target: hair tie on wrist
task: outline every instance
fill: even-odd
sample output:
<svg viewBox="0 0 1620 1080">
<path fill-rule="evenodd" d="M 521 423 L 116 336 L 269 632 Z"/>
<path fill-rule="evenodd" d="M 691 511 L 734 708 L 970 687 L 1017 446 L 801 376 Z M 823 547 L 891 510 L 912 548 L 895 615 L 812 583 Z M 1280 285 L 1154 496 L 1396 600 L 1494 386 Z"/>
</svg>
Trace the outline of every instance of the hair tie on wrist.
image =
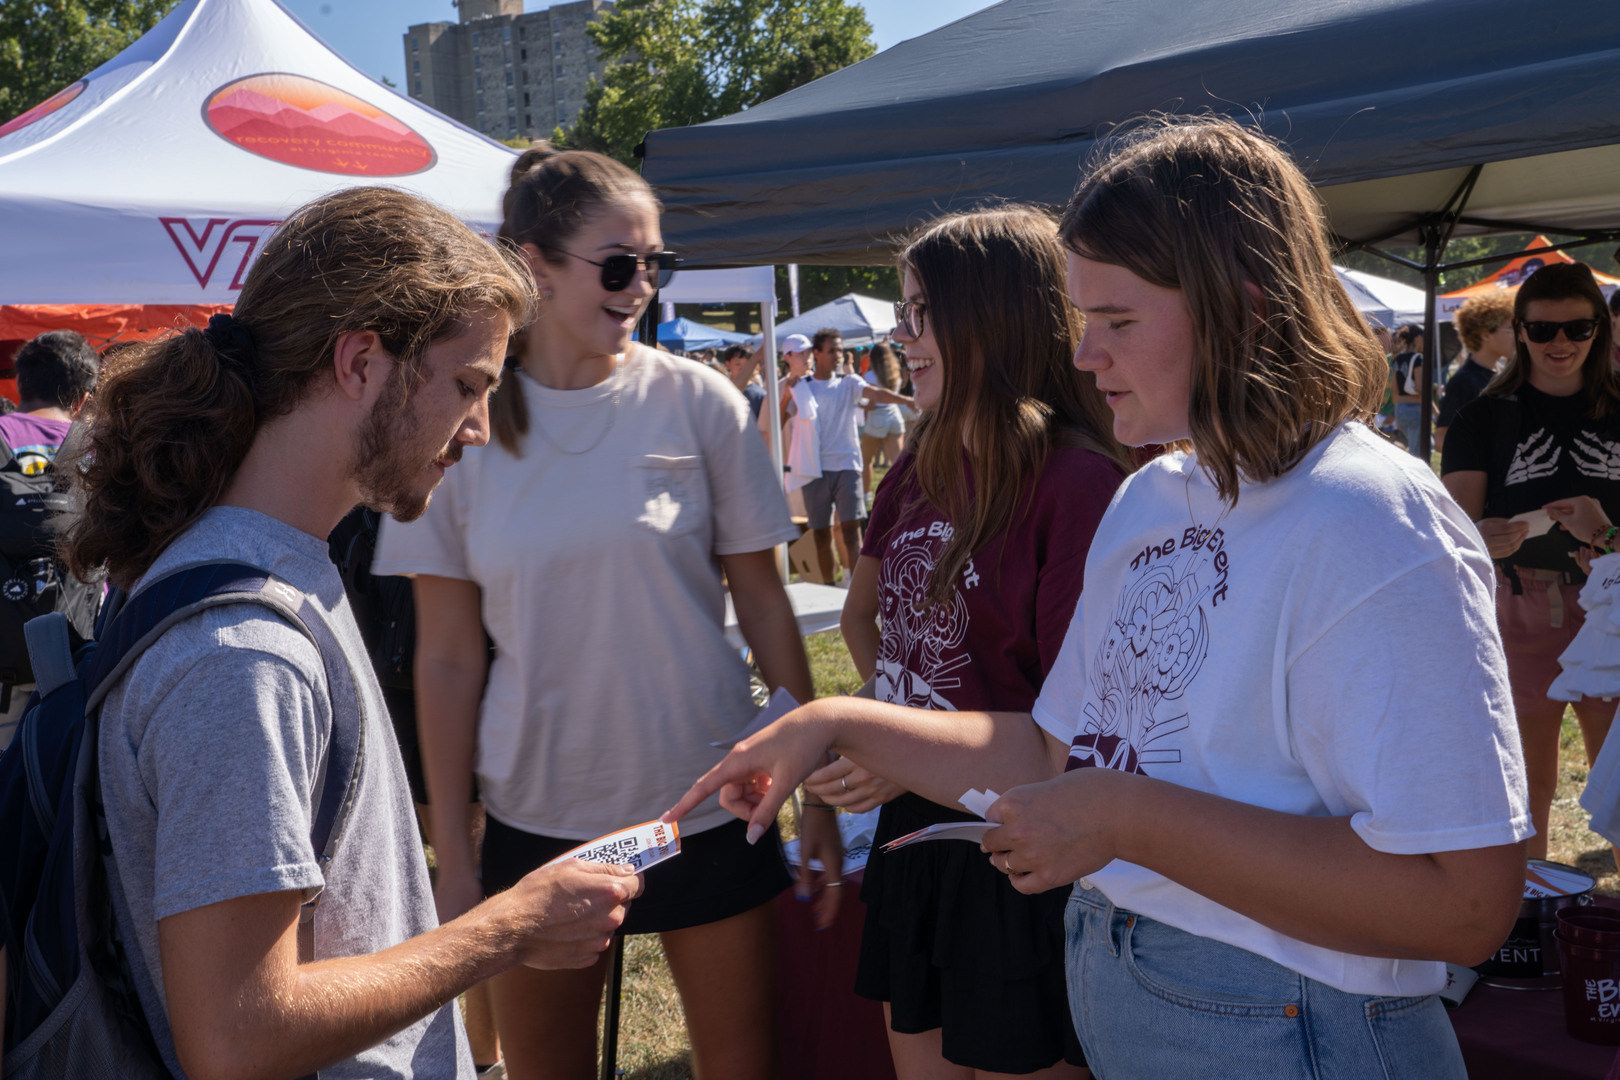
<svg viewBox="0 0 1620 1080">
<path fill-rule="evenodd" d="M 255 352 L 254 338 L 247 327 L 228 313 L 219 313 L 210 317 L 207 327 L 202 332 L 222 359 L 243 368 L 244 374 L 251 374 Z"/>
</svg>

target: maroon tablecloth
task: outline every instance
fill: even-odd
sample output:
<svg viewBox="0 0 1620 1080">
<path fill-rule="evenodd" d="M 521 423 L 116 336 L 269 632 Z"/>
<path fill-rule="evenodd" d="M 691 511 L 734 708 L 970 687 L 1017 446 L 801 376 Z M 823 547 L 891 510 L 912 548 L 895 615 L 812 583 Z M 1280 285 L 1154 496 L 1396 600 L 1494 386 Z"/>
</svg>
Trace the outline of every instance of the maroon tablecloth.
<svg viewBox="0 0 1620 1080">
<path fill-rule="evenodd" d="M 1472 1080 L 1607 1080 L 1617 1057 L 1617 1048 L 1590 1044 L 1570 1038 L 1565 1029 L 1562 990 L 1508 990 L 1475 984 L 1461 1006 L 1449 1011 Z M 1600 905 L 1620 907 L 1620 900 L 1600 895 L 1594 899 Z M 1620 1080 L 1620 1072 L 1615 1072 L 1612 1080 Z"/>
<path fill-rule="evenodd" d="M 789 890 L 779 901 L 780 959 L 778 974 L 777 1008 L 782 1080 L 824 1080 L 835 1075 L 840 1080 L 895 1080 L 881 1004 L 855 996 L 853 988 L 865 909 L 859 898 L 860 875 L 853 875 L 845 892 L 836 924 L 825 932 L 813 929 L 809 904 L 797 901 Z"/>
</svg>

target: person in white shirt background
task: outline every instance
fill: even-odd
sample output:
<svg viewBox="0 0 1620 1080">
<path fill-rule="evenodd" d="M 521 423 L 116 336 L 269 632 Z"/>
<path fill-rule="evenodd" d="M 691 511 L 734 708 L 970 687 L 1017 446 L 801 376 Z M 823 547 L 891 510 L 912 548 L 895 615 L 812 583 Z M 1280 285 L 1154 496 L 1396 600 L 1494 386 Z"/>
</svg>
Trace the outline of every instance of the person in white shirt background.
<svg viewBox="0 0 1620 1080">
<path fill-rule="evenodd" d="M 500 238 L 520 249 L 540 295 L 538 318 L 518 340 L 490 410 L 494 441 L 468 452 L 420 521 L 383 523 L 373 573 L 416 575 L 419 723 L 439 874 L 434 898 L 446 918 L 585 841 L 650 819 L 722 753 L 713 745 L 734 737 L 754 716 L 748 668 L 722 634 L 726 576 L 741 629 L 767 685 L 808 701 L 814 693 L 801 637 L 776 566 L 774 546 L 796 538 L 770 458 L 753 432 L 747 404 L 723 374 L 632 342 L 631 333 L 674 261 L 662 248 L 658 201 L 641 177 L 601 155 L 533 148 L 515 162 Z M 621 932 L 659 934 L 681 995 L 697 1074 L 766 1079 L 776 1071 L 774 1008 L 775 897 L 791 882 L 777 849 L 746 844 L 742 825 L 711 805 L 682 828 L 682 854 L 645 872 L 643 900 L 632 907 Z M 595 1076 L 597 1019 L 605 964 L 578 972 L 506 971 L 491 984 L 496 1025 L 511 1077 Z M 822 885 L 815 915 L 824 927 L 837 911 L 840 859 L 835 822 L 806 821 L 804 853 L 830 869 L 800 879 L 803 892 Z M 466 810 L 474 771 L 487 815 L 480 882 L 467 835 Z"/>
<path fill-rule="evenodd" d="M 1473 965 L 1502 944 L 1520 907 L 1529 821 L 1524 770 L 1492 600 L 1492 565 L 1479 535 L 1429 470 L 1370 431 L 1387 373 L 1377 346 L 1332 272 L 1320 203 L 1280 146 L 1226 119 L 1161 119 L 1122 135 L 1080 184 L 1059 229 L 1069 253 L 1069 296 L 1088 321 L 1075 361 L 1107 395 L 1118 438 L 1134 446 L 1190 443 L 1127 478 L 1092 540 L 1079 609 L 1031 714 L 930 712 L 862 699 L 824 698 L 743 741 L 665 815 L 676 820 L 713 791 L 758 834 L 829 749 L 927 798 L 949 804 L 974 788 L 1002 792 L 981 845 L 1025 893 L 1077 882 L 1067 913 L 1067 979 L 1078 1034 L 1100 1076 L 1319 1077 L 1318 1063 L 1331 1060 L 1335 1075 L 1462 1079 L 1464 1063 L 1438 997 L 1446 961 Z M 1393 661 L 1388 649 L 1405 611 L 1422 609 L 1434 630 Z"/>
</svg>

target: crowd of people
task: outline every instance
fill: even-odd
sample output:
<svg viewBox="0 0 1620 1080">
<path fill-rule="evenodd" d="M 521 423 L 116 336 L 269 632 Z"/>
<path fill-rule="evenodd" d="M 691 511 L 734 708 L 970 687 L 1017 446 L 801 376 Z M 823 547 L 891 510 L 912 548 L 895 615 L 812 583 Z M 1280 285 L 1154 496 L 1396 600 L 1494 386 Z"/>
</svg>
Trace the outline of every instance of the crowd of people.
<svg viewBox="0 0 1620 1080">
<path fill-rule="evenodd" d="M 135 1006 L 161 1068 L 176 1076 L 273 1076 L 595 1076 L 605 951 L 616 933 L 658 934 L 681 998 L 696 1076 L 775 1075 L 776 905 L 791 888 L 830 926 L 843 893 L 837 812 L 880 808 L 855 992 L 883 1003 L 901 1078 L 1321 1076 L 1462 1078 L 1462 1056 L 1438 998 L 1448 962 L 1474 965 L 1501 946 L 1520 908 L 1526 853 L 1544 856 L 1562 705 L 1546 699 L 1590 557 L 1620 547 L 1620 380 L 1607 304 L 1585 266 L 1557 263 L 1456 318 L 1469 358 L 1445 383 L 1442 476 L 1374 431 L 1383 398 L 1415 448 L 1427 344 L 1413 326 L 1382 346 L 1337 282 L 1320 203 L 1281 147 L 1237 123 L 1205 118 L 1140 123 L 1087 168 L 1061 217 L 1018 204 L 946 214 L 900 248 L 897 328 L 854 369 L 835 329 L 783 341 L 782 411 L 773 416 L 755 382 L 762 350 L 738 347 L 709 365 L 636 344 L 631 333 L 672 270 L 655 193 L 634 171 L 593 152 L 530 149 L 513 164 L 498 242 L 489 244 L 443 210 L 391 188 L 352 188 L 292 214 L 253 264 L 232 315 L 122 350 L 74 382 L 44 384 L 21 356 L 22 412 L 0 422 L 7 447 L 50 447 L 76 500 L 60 549 L 68 571 L 135 598 L 182 570 L 224 559 L 264 569 L 333 633 L 341 658 L 260 605 L 222 606 L 173 623 L 110 688 L 96 717 L 110 906 Z M 797 495 L 829 579 L 835 547 L 849 571 L 842 635 L 871 696 L 819 698 L 774 550 L 800 536 L 787 491 Z M 331 662 L 353 673 L 364 745 L 335 851 L 310 844 L 338 716 Z M 561 857 L 587 840 L 652 819 L 680 823 L 681 855 L 646 871 Z M 727 595 L 762 682 L 805 704 L 725 751 L 755 715 L 750 669 L 722 632 Z M 934 824 L 975 819 L 963 792 L 990 792 L 985 837 L 881 851 L 881 843 Z M 781 857 L 777 813 L 799 791 L 802 861 Z M 1589 757 L 1602 745 L 1613 704 L 1576 702 Z M 767 451 L 776 423 L 787 440 L 785 477 Z M 367 591 L 407 577 L 408 600 Z"/>
</svg>

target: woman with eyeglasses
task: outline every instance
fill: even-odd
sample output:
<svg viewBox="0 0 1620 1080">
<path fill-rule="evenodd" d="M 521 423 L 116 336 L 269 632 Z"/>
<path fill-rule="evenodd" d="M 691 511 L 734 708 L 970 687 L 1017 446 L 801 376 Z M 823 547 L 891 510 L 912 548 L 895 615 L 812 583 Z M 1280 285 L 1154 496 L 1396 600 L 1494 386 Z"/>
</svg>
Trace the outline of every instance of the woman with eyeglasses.
<svg viewBox="0 0 1620 1080">
<path fill-rule="evenodd" d="M 1031 208 L 1014 206 L 948 216 L 924 228 L 899 256 L 904 300 L 898 304 L 895 336 L 905 349 L 921 420 L 879 488 L 843 612 L 842 628 L 858 671 L 874 681 L 877 700 L 934 710 L 1028 711 L 1054 662 L 1082 588 L 1088 543 L 1125 473 L 1125 456 L 1094 380 L 1071 365 L 1081 326 L 1064 295 L 1064 259 L 1052 217 Z M 1085 1060 L 1069 1018 L 1062 972 L 1062 913 L 1068 889 L 1024 897 L 969 844 L 930 843 L 885 854 L 880 845 L 933 823 L 975 820 L 956 806 L 941 805 L 840 760 L 812 775 L 806 786 L 811 799 L 862 811 L 884 803 L 863 886 L 867 910 L 856 992 L 886 1003 L 892 1056 L 901 1080 L 985 1077 L 1004 1074 L 1079 1077 Z"/>
<path fill-rule="evenodd" d="M 814 694 L 801 636 L 776 568 L 773 546 L 797 537 L 766 451 L 752 429 L 747 402 L 721 373 L 632 342 L 631 331 L 674 265 L 661 243 L 658 200 L 640 176 L 600 154 L 529 150 L 515 162 L 499 238 L 522 252 L 539 292 L 538 318 L 516 341 L 491 408 L 491 445 L 468 451 L 415 524 L 384 523 L 374 573 L 415 575 L 419 720 L 438 871 L 435 900 L 445 921 L 586 841 L 652 819 L 724 752 L 710 744 L 734 738 L 754 715 L 747 667 L 723 634 L 723 571 L 744 636 L 767 683 L 808 701 Z M 682 826 L 680 856 L 651 869 L 622 932 L 660 935 L 684 1005 L 695 1070 L 707 1076 L 767 1079 L 774 1074 L 775 897 L 791 883 L 776 843 L 749 846 L 741 824 L 712 802 Z M 492 982 L 496 1024 L 511 1077 L 594 1077 L 604 964 L 569 973 L 516 968 Z M 836 887 L 841 863 L 833 821 L 807 822 L 805 847 L 828 868 L 819 883 Z M 475 772 L 488 819 L 479 881 L 465 821 Z M 830 922 L 840 890 L 825 888 L 817 914 Z"/>
<path fill-rule="evenodd" d="M 1462 409 L 1448 430 L 1442 454 L 1442 479 L 1456 501 L 1475 520 L 1497 566 L 1496 606 L 1525 757 L 1535 835 L 1529 842 L 1530 857 L 1545 858 L 1549 812 L 1557 781 L 1560 729 L 1565 705 L 1546 696 L 1560 669 L 1558 659 L 1585 620 L 1577 598 L 1586 576 L 1575 559 L 1584 541 L 1564 529 L 1549 529 L 1544 508 L 1582 494 L 1593 497 L 1612 518 L 1620 519 L 1620 376 L 1610 362 L 1612 331 L 1603 294 L 1585 264 L 1558 262 L 1534 272 L 1519 288 L 1512 307 L 1516 347 L 1502 370 L 1477 399 Z M 1585 698 L 1574 705 L 1590 764 L 1600 749 L 1615 711 L 1613 704 Z"/>
</svg>

